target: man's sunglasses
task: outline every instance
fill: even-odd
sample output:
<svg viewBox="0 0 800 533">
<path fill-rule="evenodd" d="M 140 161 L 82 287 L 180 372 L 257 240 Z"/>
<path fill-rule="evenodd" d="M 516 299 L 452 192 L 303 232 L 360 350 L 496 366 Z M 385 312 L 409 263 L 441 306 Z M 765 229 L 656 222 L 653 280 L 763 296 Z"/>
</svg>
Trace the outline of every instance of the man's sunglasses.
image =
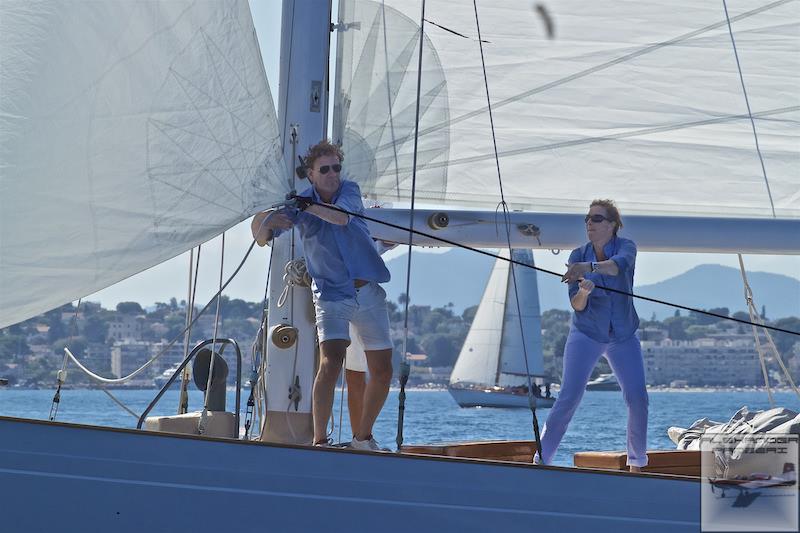
<svg viewBox="0 0 800 533">
<path fill-rule="evenodd" d="M 612 220 L 607 218 L 604 216 L 599 214 L 589 215 L 587 214 L 585 217 L 585 223 L 587 223 L 591 220 L 594 223 L 600 223 L 604 221 L 608 221 L 611 222 Z"/>
<path fill-rule="evenodd" d="M 331 165 L 327 165 L 321 166 L 318 170 L 319 173 L 323 175 L 327 174 L 331 169 L 336 173 L 340 172 L 342 168 L 342 164 L 335 164 Z"/>
</svg>

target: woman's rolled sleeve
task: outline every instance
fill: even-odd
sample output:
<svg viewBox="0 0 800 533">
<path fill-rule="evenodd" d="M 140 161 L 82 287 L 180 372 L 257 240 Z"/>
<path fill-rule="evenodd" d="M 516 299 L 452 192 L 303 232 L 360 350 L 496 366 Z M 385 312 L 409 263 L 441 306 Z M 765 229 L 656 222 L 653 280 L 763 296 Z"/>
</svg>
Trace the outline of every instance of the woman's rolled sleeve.
<svg viewBox="0 0 800 533">
<path fill-rule="evenodd" d="M 616 263 L 620 274 L 627 271 L 631 268 L 635 266 L 635 260 L 637 251 L 635 243 L 632 240 L 619 238 L 620 244 L 617 253 L 609 258 Z"/>
<path fill-rule="evenodd" d="M 568 266 L 581 261 L 582 253 L 581 248 L 577 248 L 571 252 L 568 262 Z M 568 290 L 570 301 L 576 295 L 579 289 L 579 282 L 575 281 L 568 284 Z"/>
</svg>

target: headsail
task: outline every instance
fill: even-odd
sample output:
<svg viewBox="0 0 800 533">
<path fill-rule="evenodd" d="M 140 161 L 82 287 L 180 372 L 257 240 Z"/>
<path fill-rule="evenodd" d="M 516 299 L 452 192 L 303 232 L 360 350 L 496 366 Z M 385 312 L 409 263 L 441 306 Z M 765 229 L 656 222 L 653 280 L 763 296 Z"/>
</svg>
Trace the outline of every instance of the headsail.
<svg viewBox="0 0 800 533">
<path fill-rule="evenodd" d="M 800 161 L 800 3 L 783 0 L 769 2 L 742 1 L 731 5 L 730 17 L 766 171 L 762 172 L 722 3 L 691 3 L 680 7 L 656 1 L 594 2 L 559 0 L 546 3 L 557 37 L 549 40 L 545 22 L 530 0 L 511 0 L 503 2 L 477 2 L 505 193 L 513 208 L 572 213 L 583 210 L 594 197 L 613 197 L 625 213 L 725 217 L 773 217 L 800 220 L 800 182 L 797 178 Z M 431 0 L 426 3 L 425 35 L 435 49 L 439 61 L 423 61 L 422 78 L 445 79 L 448 97 L 430 100 L 424 112 L 440 121 L 420 125 L 420 147 L 446 130 L 451 144 L 446 157 L 418 161 L 417 199 L 432 199 L 444 204 L 494 208 L 499 199 L 494 157 L 472 0 Z M 359 23 L 362 41 L 382 21 L 360 14 L 369 0 L 342 0 L 343 24 Z M 403 182 L 396 192 L 381 187 L 363 188 L 380 200 L 408 199 L 412 191 Z M 420 1 L 386 0 L 386 4 L 419 24 Z M 380 169 L 375 183 L 394 182 L 393 174 L 410 172 L 408 165 Z M 409 31 L 386 21 L 384 29 L 389 43 Z M 395 143 L 398 161 L 408 161 L 412 144 Z M 417 64 L 411 60 L 405 67 L 405 79 L 416 80 Z M 448 169 L 444 195 L 435 169 Z M 351 91 L 351 108 L 368 107 Z M 382 76 L 382 65 L 373 75 Z"/>
<path fill-rule="evenodd" d="M 541 324 L 536 273 L 535 269 L 516 267 L 516 292 L 511 275 L 508 250 L 503 250 L 498 254 L 503 258 L 496 261 L 477 311 L 450 378 L 451 385 L 460 383 L 489 386 L 498 385 L 502 386 L 526 384 L 526 373 L 536 376 L 544 376 L 541 335 Z M 514 249 L 512 253 L 513 260 L 533 266 L 533 255 L 531 251 Z M 519 309 L 515 297 L 515 292 L 519 294 Z"/>
<path fill-rule="evenodd" d="M 337 93 L 334 100 L 333 138 L 342 144 L 349 173 L 360 182 L 361 189 L 375 199 L 386 201 L 406 200 L 411 191 L 418 78 L 416 74 L 420 42 L 419 19 L 402 13 L 386 4 L 367 0 L 340 2 L 339 20 L 343 22 L 339 32 L 337 62 Z M 436 126 L 450 121 L 448 88 L 436 49 L 426 35 L 423 47 L 423 62 L 425 70 L 420 89 L 420 123 L 423 128 L 436 128 L 433 132 L 420 140 L 417 154 L 420 171 L 418 177 L 427 184 L 420 192 L 426 200 L 443 202 L 446 194 L 450 143 L 449 128 Z"/>
<path fill-rule="evenodd" d="M 281 200 L 287 190 L 276 117 L 247 2 L 140 1 L 50 2 L 5 1 L 0 4 L 0 87 L 0 173 L 0 328 L 91 293 L 181 253 L 227 229 L 263 206 Z"/>
<path fill-rule="evenodd" d="M 469 331 L 450 377 L 450 384 L 463 383 L 493 385 L 496 377 L 502 340 L 507 292 L 509 288 L 509 262 L 498 259 L 495 263 Z M 499 255 L 508 259 L 508 250 L 502 250 Z"/>
<path fill-rule="evenodd" d="M 514 265 L 514 272 L 516 279 L 516 291 L 510 272 L 506 297 L 505 314 L 503 325 L 503 335 L 500 351 L 499 374 L 509 376 L 513 375 L 518 377 L 512 380 L 515 384 L 524 383 L 525 379 L 520 380 L 518 376 L 525 376 L 529 371 L 531 375 L 544 376 L 541 329 L 541 316 L 539 302 L 539 295 L 536 270 Z M 530 249 L 514 249 L 511 254 L 513 261 L 534 266 L 534 258 Z M 519 294 L 519 307 L 515 297 Z M 508 380 L 501 379 L 501 386 Z M 527 365 L 525 359 L 527 353 Z"/>
</svg>

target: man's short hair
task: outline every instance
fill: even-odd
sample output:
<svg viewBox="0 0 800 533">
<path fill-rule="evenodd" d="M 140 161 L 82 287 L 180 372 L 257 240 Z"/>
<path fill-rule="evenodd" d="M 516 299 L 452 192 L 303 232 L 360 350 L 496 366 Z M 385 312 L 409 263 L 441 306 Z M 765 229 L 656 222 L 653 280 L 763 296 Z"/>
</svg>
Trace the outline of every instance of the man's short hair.
<svg viewBox="0 0 800 533">
<path fill-rule="evenodd" d="M 306 155 L 304 163 L 307 169 L 313 169 L 316 160 L 323 156 L 335 156 L 341 163 L 344 159 L 344 155 L 340 147 L 330 142 L 326 139 L 324 139 L 315 145 L 310 147 Z"/>
</svg>

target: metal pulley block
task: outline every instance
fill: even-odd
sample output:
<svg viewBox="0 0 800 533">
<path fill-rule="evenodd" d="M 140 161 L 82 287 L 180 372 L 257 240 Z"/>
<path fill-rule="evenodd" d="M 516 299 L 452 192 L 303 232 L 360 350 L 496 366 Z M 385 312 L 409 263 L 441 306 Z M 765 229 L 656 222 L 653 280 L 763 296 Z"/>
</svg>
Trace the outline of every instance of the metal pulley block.
<svg viewBox="0 0 800 533">
<path fill-rule="evenodd" d="M 445 212 L 437 212 L 430 215 L 427 222 L 430 228 L 436 230 L 440 230 L 446 228 L 449 224 L 449 215 Z"/>
<path fill-rule="evenodd" d="M 270 331 L 270 339 L 275 346 L 281 349 L 291 348 L 297 340 L 298 334 L 297 328 L 287 324 L 279 324 L 272 327 Z"/>
</svg>

